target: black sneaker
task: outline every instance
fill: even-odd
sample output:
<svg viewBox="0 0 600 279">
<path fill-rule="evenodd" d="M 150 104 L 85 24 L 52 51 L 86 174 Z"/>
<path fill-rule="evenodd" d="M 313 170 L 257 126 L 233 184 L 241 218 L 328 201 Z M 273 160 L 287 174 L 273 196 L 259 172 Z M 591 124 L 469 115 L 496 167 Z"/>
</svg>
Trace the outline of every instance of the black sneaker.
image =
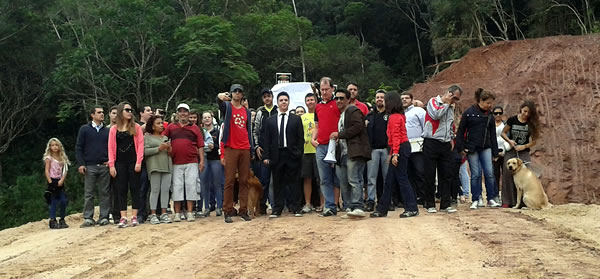
<svg viewBox="0 0 600 279">
<path fill-rule="evenodd" d="M 373 212 L 375 207 L 375 206 L 374 202 L 367 202 L 365 209 L 365 211 L 369 212 Z"/>
<path fill-rule="evenodd" d="M 92 227 L 96 225 L 95 221 L 92 219 L 85 219 L 83 223 L 80 226 L 80 228 Z"/>
<path fill-rule="evenodd" d="M 52 229 L 59 229 L 59 226 L 56 219 L 51 219 L 49 222 L 49 228 Z"/>
<path fill-rule="evenodd" d="M 232 216 L 227 215 L 229 214 L 224 214 L 224 217 L 225 223 L 232 223 L 233 221 L 231 217 Z"/>
<path fill-rule="evenodd" d="M 385 217 L 387 216 L 387 212 L 386 214 L 381 213 L 377 211 L 375 211 L 371 213 L 370 216 L 372 218 Z"/>
<path fill-rule="evenodd" d="M 244 213 L 240 213 L 239 215 L 243 221 L 250 221 L 252 220 L 250 216 L 245 212 Z"/>
<path fill-rule="evenodd" d="M 394 204 L 390 204 L 389 211 L 395 211 L 396 207 Z"/>
<path fill-rule="evenodd" d="M 401 218 L 405 218 L 417 216 L 419 215 L 419 211 L 405 211 L 398 216 Z"/>
<path fill-rule="evenodd" d="M 321 214 L 318 216 L 323 217 L 328 217 L 337 215 L 335 211 L 329 208 L 325 208 Z"/>
<path fill-rule="evenodd" d="M 64 219 L 60 219 L 58 224 L 58 228 L 63 229 L 63 228 L 67 228 L 69 227 L 66 223 Z"/>
<path fill-rule="evenodd" d="M 108 219 L 104 218 L 102 219 L 98 222 L 99 226 L 105 226 L 109 224 L 110 223 Z"/>
</svg>

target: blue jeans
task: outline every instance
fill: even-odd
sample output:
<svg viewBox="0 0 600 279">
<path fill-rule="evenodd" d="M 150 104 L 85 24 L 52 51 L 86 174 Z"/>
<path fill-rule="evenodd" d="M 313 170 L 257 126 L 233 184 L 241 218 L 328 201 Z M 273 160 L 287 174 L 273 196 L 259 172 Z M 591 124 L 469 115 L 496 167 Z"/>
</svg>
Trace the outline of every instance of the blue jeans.
<svg viewBox="0 0 600 279">
<path fill-rule="evenodd" d="M 388 211 L 390 206 L 392 193 L 394 188 L 399 189 L 402 197 L 402 201 L 404 205 L 404 209 L 407 211 L 418 211 L 415 193 L 409 181 L 407 172 L 408 164 L 408 159 L 411 153 L 410 142 L 403 142 L 400 146 L 397 166 L 393 166 L 392 162 L 389 163 L 389 168 L 385 182 L 382 196 L 377 206 L 377 211 L 385 215 Z"/>
<path fill-rule="evenodd" d="M 468 196 L 470 192 L 470 179 L 469 174 L 467 169 L 468 165 L 467 166 L 467 161 L 466 161 L 461 164 L 459 172 L 459 177 L 461 184 L 462 195 L 468 197 Z"/>
<path fill-rule="evenodd" d="M 341 165 L 336 166 L 336 174 L 340 181 L 340 186 L 342 193 L 342 197 L 344 200 L 344 207 L 352 209 L 364 209 L 363 194 L 363 175 L 366 163 L 365 160 L 356 160 L 348 159 L 344 154 Z"/>
<path fill-rule="evenodd" d="M 386 148 L 382 149 L 373 149 L 371 155 L 371 160 L 367 161 L 368 183 L 367 190 L 368 202 L 375 202 L 376 192 L 377 177 L 378 175 L 380 165 L 382 170 L 382 175 L 384 179 L 384 183 L 385 185 L 385 180 L 388 170 L 389 165 L 386 162 L 388 156 L 388 152 Z"/>
<path fill-rule="evenodd" d="M 212 189 L 215 194 L 217 208 L 223 208 L 223 198 L 224 172 L 220 160 L 207 160 L 205 157 L 205 167 L 200 176 L 202 191 L 201 189 L 202 199 L 204 202 L 204 210 L 210 210 L 210 195 Z M 201 204 L 198 209 L 199 211 L 201 208 Z"/>
<path fill-rule="evenodd" d="M 68 203 L 65 192 L 61 189 L 62 190 L 56 190 L 56 191 L 52 196 L 51 202 L 49 208 L 49 214 L 50 219 L 56 219 L 56 214 L 57 206 L 61 207 L 60 208 L 60 216 L 63 220 L 65 217 L 65 213 Z"/>
<path fill-rule="evenodd" d="M 325 208 L 331 209 L 333 212 L 337 213 L 337 209 L 335 204 L 334 185 L 339 185 L 339 181 L 337 176 L 335 172 L 335 168 L 329 163 L 327 163 L 323 160 L 327 154 L 328 144 L 318 145 L 316 148 L 316 157 L 320 180 L 320 187 L 322 192 L 325 199 Z"/>
<path fill-rule="evenodd" d="M 481 176 L 483 171 L 485 179 L 486 188 L 487 194 L 487 200 L 491 200 L 497 197 L 494 175 L 493 170 L 491 149 L 488 148 L 481 151 L 469 153 L 467 156 L 470 168 L 471 174 L 471 183 L 472 201 L 476 201 L 480 198 L 482 190 L 482 180 Z"/>
</svg>

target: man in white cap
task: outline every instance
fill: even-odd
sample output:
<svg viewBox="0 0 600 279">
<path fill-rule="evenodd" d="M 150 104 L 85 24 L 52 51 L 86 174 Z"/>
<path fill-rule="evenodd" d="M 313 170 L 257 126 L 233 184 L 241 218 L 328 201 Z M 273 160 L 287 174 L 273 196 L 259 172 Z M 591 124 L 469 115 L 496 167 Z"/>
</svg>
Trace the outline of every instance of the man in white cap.
<svg viewBox="0 0 600 279">
<path fill-rule="evenodd" d="M 177 106 L 177 114 L 178 122 L 170 125 L 166 129 L 165 134 L 171 141 L 172 150 L 171 155 L 173 159 L 173 167 L 172 182 L 173 190 L 172 197 L 174 201 L 175 212 L 174 221 L 178 222 L 181 221 L 181 203 L 184 199 L 184 191 L 185 193 L 185 200 L 187 200 L 187 215 L 184 217 L 189 221 L 194 221 L 195 217 L 192 213 L 194 203 L 200 198 L 196 190 L 196 182 L 198 177 L 198 173 L 202 171 L 204 167 L 204 142 L 202 133 L 197 125 L 193 125 L 189 120 L 189 113 L 190 109 L 188 105 L 182 103 Z"/>
</svg>

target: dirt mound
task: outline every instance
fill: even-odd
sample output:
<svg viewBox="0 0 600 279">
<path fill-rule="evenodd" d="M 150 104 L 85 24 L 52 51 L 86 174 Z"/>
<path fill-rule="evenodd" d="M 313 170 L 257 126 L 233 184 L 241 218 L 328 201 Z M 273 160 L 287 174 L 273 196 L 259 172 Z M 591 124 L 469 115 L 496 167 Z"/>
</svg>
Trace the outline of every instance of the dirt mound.
<svg viewBox="0 0 600 279">
<path fill-rule="evenodd" d="M 454 64 L 425 84 L 415 84 L 411 91 L 417 99 L 426 100 L 440 93 L 451 84 L 460 84 L 466 93 L 461 102 L 461 107 L 465 108 L 473 104 L 472 94 L 479 86 L 492 91 L 497 95 L 496 104 L 504 106 L 507 116 L 515 115 L 520 104 L 527 99 L 534 100 L 537 105 L 542 125 L 542 138 L 533 150 L 532 162 L 542 169 L 542 182 L 551 201 L 556 204 L 571 202 L 586 203 L 600 203 L 600 185 L 597 181 L 600 171 L 600 130 L 596 131 L 600 107 L 600 34 L 585 36 L 562 36 L 528 40 L 502 42 L 472 50 L 458 62 Z"/>
</svg>

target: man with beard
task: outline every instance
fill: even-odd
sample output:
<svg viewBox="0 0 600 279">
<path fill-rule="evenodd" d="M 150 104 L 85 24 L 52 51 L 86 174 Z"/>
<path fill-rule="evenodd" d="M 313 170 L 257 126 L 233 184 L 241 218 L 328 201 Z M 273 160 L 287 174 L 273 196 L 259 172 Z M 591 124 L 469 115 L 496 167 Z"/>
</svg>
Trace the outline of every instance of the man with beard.
<svg viewBox="0 0 600 279">
<path fill-rule="evenodd" d="M 388 151 L 387 124 L 388 116 L 385 111 L 384 99 L 386 91 L 382 89 L 376 91 L 375 101 L 376 109 L 367 115 L 367 130 L 369 137 L 369 143 L 372 150 L 371 153 L 371 159 L 367 164 L 368 177 L 366 211 L 373 212 L 375 205 L 375 196 L 377 196 L 378 201 L 382 193 L 382 187 L 377 187 L 377 179 L 380 168 L 383 178 L 385 178 L 387 174 L 389 164 L 388 161 Z"/>
</svg>

